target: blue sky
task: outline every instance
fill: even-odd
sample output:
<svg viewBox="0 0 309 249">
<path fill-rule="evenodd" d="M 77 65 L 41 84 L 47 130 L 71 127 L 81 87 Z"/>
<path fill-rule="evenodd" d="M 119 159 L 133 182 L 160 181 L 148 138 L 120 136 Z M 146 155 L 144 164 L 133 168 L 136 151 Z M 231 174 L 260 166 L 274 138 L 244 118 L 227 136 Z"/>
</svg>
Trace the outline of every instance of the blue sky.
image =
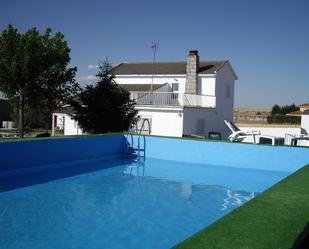
<svg viewBox="0 0 309 249">
<path fill-rule="evenodd" d="M 152 57 L 151 43 L 155 41 L 159 43 L 157 59 L 161 61 L 185 60 L 189 49 L 198 49 L 201 60 L 212 60 L 229 59 L 239 77 L 236 86 L 235 107 L 269 107 L 276 103 L 284 104 L 309 102 L 309 0 L 268 0 L 251 1 L 247 0 L 193 1 L 171 1 L 165 0 L 145 1 L 63 1 L 55 0 L 51 1 L 37 0 L 18 1 L 12 0 L 0 0 L 0 31 L 10 23 L 22 31 L 35 26 L 42 31 L 47 27 L 51 27 L 55 31 L 62 31 L 71 49 L 71 64 L 78 67 L 78 77 L 83 84 L 92 82 L 92 75 L 96 74 L 96 68 L 88 68 L 107 57 L 111 63 L 118 63 L 124 61 L 151 61 Z"/>
</svg>

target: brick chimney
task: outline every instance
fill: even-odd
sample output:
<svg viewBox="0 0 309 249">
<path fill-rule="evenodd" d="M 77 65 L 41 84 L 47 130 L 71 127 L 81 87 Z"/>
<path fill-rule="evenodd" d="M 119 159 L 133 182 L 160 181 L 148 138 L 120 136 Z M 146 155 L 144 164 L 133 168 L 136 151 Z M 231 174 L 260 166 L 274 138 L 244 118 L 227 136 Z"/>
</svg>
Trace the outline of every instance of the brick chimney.
<svg viewBox="0 0 309 249">
<path fill-rule="evenodd" d="M 186 72 L 186 82 L 185 93 L 192 94 L 197 94 L 198 73 L 199 65 L 199 60 L 198 51 L 196 50 L 190 50 L 189 53 L 187 61 Z"/>
</svg>

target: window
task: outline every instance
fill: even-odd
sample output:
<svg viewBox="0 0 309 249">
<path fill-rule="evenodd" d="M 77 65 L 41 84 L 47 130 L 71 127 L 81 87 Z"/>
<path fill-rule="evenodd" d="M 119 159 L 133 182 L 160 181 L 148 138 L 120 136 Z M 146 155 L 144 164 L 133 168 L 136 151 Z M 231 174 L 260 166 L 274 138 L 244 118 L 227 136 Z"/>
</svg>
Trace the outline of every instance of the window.
<svg viewBox="0 0 309 249">
<path fill-rule="evenodd" d="M 172 91 L 175 92 L 179 91 L 179 84 L 177 83 L 172 83 Z"/>
<path fill-rule="evenodd" d="M 65 125 L 65 116 L 62 117 L 58 120 L 60 121 L 59 128 L 61 130 L 63 130 Z"/>
<path fill-rule="evenodd" d="M 171 95 L 171 99 L 176 100 L 178 100 L 178 93 L 172 93 Z"/>
<path fill-rule="evenodd" d="M 226 98 L 230 98 L 231 96 L 231 87 L 232 86 L 228 85 L 226 87 Z"/>
<path fill-rule="evenodd" d="M 204 134 L 205 130 L 205 119 L 197 119 L 197 131 L 196 129 L 197 134 Z"/>
<path fill-rule="evenodd" d="M 58 116 L 56 115 L 54 115 L 54 127 L 57 127 L 57 122 Z"/>
</svg>

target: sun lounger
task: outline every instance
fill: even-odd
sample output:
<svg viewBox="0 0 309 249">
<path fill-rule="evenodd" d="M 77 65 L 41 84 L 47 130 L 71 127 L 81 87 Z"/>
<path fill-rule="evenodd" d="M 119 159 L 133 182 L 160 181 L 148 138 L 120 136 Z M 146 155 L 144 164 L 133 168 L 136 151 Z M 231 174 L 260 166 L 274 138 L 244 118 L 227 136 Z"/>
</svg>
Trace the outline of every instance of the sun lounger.
<svg viewBox="0 0 309 249">
<path fill-rule="evenodd" d="M 284 138 L 282 138 L 274 136 L 262 134 L 259 130 L 253 130 L 248 132 L 240 130 L 232 121 L 224 120 L 225 123 L 231 131 L 232 133 L 228 138 L 230 141 L 235 142 L 241 142 L 245 139 L 248 138 L 252 138 L 253 143 L 255 144 L 257 143 L 264 144 L 279 145 L 284 144 Z"/>
<path fill-rule="evenodd" d="M 274 146 L 275 145 L 283 145 L 284 143 L 284 138 L 268 135 L 259 135 L 258 137 L 257 135 L 258 141 L 258 143 L 261 144 L 270 144 Z"/>
<path fill-rule="evenodd" d="M 241 131 L 232 121 L 224 120 L 225 123 L 231 131 L 232 133 L 228 138 L 230 141 L 235 142 L 241 142 L 246 138 L 252 137 L 254 143 L 256 143 L 256 136 L 261 134 L 260 131 L 257 131 L 253 130 L 249 132 Z"/>
</svg>

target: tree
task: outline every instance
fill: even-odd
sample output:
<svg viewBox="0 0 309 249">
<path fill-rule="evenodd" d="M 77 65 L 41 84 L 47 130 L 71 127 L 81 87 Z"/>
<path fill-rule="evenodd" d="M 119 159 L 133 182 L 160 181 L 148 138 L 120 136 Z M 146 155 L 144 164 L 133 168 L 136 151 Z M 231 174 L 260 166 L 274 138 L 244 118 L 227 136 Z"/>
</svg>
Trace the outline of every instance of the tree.
<svg viewBox="0 0 309 249">
<path fill-rule="evenodd" d="M 281 114 L 284 115 L 291 112 L 297 111 L 301 108 L 298 107 L 293 103 L 294 104 L 282 106 L 281 109 Z"/>
<path fill-rule="evenodd" d="M 282 111 L 281 110 L 280 106 L 276 104 L 276 105 L 273 106 L 271 111 L 271 115 L 278 114 Z"/>
<path fill-rule="evenodd" d="M 280 106 L 276 104 L 276 105 L 273 106 L 271 111 L 271 115 L 278 114 L 284 115 L 290 112 L 297 111 L 299 110 L 299 107 L 298 107 L 294 104 L 282 106 Z"/>
<path fill-rule="evenodd" d="M 135 108 L 135 102 L 130 99 L 130 93 L 124 89 L 120 88 L 116 83 L 112 74 L 110 73 L 111 67 L 109 63 L 106 61 L 100 64 L 99 69 L 99 73 L 97 74 L 98 82 L 93 86 L 87 86 L 78 96 L 78 97 L 71 101 L 71 105 L 73 108 L 73 119 L 77 120 L 81 128 L 85 132 L 99 134 L 97 133 L 118 132 L 127 130 L 132 120 L 136 119 L 137 111 Z"/>
<path fill-rule="evenodd" d="M 294 104 L 290 104 L 292 105 L 287 105 L 283 106 L 275 105 L 272 107 L 271 114 L 267 118 L 268 123 L 283 123 L 296 124 L 300 124 L 301 120 L 300 117 L 287 116 L 286 114 L 292 112 L 300 110 L 298 109 L 301 109 Z"/>
<path fill-rule="evenodd" d="M 21 138 L 24 134 L 25 120 L 25 113 L 28 117 L 35 111 L 50 119 L 50 115 L 53 109 L 57 108 L 61 102 L 69 98 L 74 94 L 78 93 L 79 89 L 79 84 L 75 81 L 76 67 L 69 68 L 70 58 L 70 50 L 66 42 L 62 33 L 58 32 L 52 36 L 50 27 L 42 35 L 35 27 L 22 34 L 10 24 L 0 35 L 0 89 L 9 100 L 12 105 L 14 110 L 19 110 L 19 125 Z"/>
</svg>

